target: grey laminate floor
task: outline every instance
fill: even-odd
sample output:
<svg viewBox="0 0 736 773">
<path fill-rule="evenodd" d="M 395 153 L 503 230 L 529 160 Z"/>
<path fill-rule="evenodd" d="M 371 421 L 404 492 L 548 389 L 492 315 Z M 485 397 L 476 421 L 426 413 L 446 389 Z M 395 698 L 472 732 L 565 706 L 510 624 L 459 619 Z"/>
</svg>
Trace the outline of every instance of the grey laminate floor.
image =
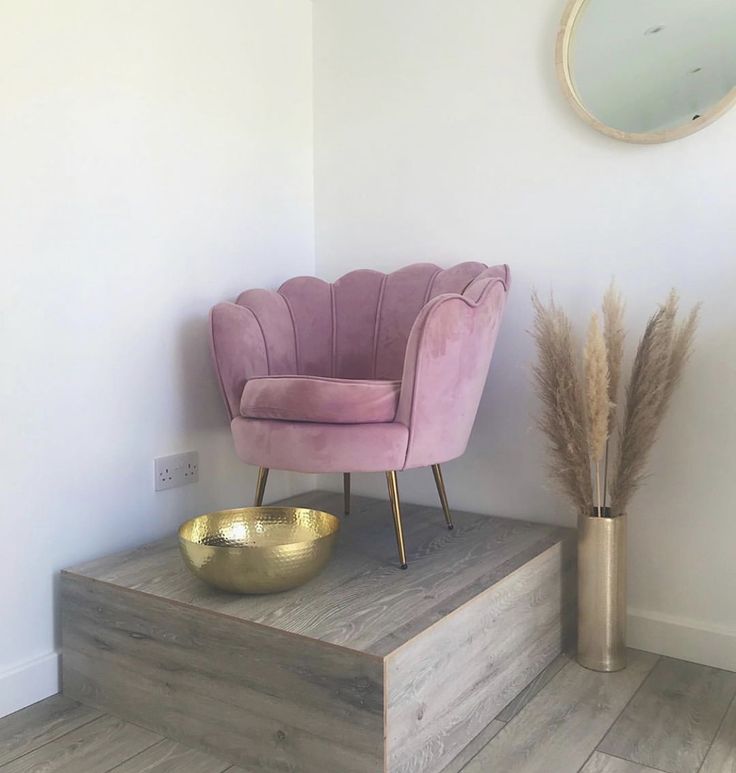
<svg viewBox="0 0 736 773">
<path fill-rule="evenodd" d="M 632 650 L 627 670 L 614 674 L 600 674 L 583 669 L 564 655 L 559 657 L 489 725 L 477 740 L 444 773 L 658 773 L 736 773 L 736 674 L 729 672 Z M 0 720 L 0 773 L 225 773 L 243 773 L 243 769 L 172 741 L 57 695 Z"/>
</svg>

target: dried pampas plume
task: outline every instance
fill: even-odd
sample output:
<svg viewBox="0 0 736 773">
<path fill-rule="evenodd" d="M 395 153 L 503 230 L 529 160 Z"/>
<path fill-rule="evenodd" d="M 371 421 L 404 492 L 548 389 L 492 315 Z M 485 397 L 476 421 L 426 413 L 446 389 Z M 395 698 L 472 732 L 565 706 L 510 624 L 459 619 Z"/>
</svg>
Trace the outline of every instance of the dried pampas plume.
<svg viewBox="0 0 736 773">
<path fill-rule="evenodd" d="M 535 293 L 532 299 L 535 315 L 532 333 L 537 346 L 538 361 L 533 373 L 542 408 L 538 423 L 548 440 L 550 449 L 549 475 L 573 502 L 580 512 L 588 512 L 592 506 L 592 492 L 587 441 L 586 417 L 571 324 L 564 312 L 551 300 L 546 307 Z"/>
<path fill-rule="evenodd" d="M 584 353 L 587 413 L 588 417 L 588 435 L 591 455 L 594 461 L 599 461 L 603 458 L 608 431 L 609 405 L 609 371 L 605 340 L 598 319 L 598 315 L 594 313 L 591 318 Z"/>
<path fill-rule="evenodd" d="M 631 498 L 642 482 L 649 453 L 656 439 L 657 433 L 675 387 L 679 381 L 691 349 L 698 318 L 698 306 L 694 308 L 685 322 L 677 329 L 675 324 L 679 302 L 678 294 L 673 290 L 664 305 L 650 318 L 638 347 L 626 396 L 624 419 L 620 442 L 619 460 L 612 486 L 612 504 L 615 512 L 624 512 Z"/>
<path fill-rule="evenodd" d="M 625 306 L 619 292 L 612 281 L 604 297 L 602 306 L 604 325 L 604 335 L 608 361 L 609 381 L 609 399 L 610 407 L 608 435 L 612 434 L 615 428 L 616 408 L 618 401 L 618 392 L 620 381 L 624 349 L 625 333 L 623 326 L 623 318 Z"/>
<path fill-rule="evenodd" d="M 532 298 L 535 312 L 532 334 L 536 342 L 538 358 L 534 371 L 535 384 L 542 406 L 539 424 L 550 444 L 550 474 L 574 504 L 579 513 L 590 513 L 593 503 L 593 487 L 591 481 L 591 463 L 595 469 L 597 515 L 608 515 L 609 438 L 617 424 L 617 396 L 622 370 L 624 340 L 623 315 L 624 305 L 618 292 L 612 284 L 603 299 L 603 329 L 596 314 L 591 320 L 583 354 L 584 384 L 580 378 L 576 348 L 569 319 L 552 300 L 546 307 L 535 294 Z M 649 319 L 637 349 L 625 395 L 622 424 L 618 442 L 618 459 L 612 479 L 610 512 L 616 515 L 623 513 L 644 478 L 647 460 L 662 420 L 691 352 L 699 315 L 699 305 L 694 308 L 683 322 L 677 323 L 679 297 L 673 290 L 665 302 Z M 601 494 L 601 466 L 604 474 Z"/>
<path fill-rule="evenodd" d="M 687 317 L 674 332 L 672 342 L 666 382 L 660 407 L 660 420 L 666 412 L 672 395 L 680 379 L 685 366 L 691 354 L 700 311 L 700 304 L 696 304 Z"/>
<path fill-rule="evenodd" d="M 609 390 L 609 370 L 605 339 L 599 323 L 598 315 L 594 313 L 591 318 L 584 352 L 585 390 L 589 449 L 594 465 L 598 508 L 600 513 L 603 503 L 601 480 L 601 463 L 605 452 L 610 415 Z"/>
</svg>

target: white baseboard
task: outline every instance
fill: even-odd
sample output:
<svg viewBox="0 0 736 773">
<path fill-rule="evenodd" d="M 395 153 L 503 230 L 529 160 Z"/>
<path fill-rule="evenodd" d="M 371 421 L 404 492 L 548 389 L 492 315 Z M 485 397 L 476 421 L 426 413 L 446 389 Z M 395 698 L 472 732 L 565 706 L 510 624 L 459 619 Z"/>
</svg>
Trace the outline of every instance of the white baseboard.
<svg viewBox="0 0 736 773">
<path fill-rule="evenodd" d="M 0 673 L 0 718 L 59 692 L 60 684 L 59 670 L 60 666 L 60 657 L 58 652 L 52 652 L 38 658 L 19 664 L 11 669 Z"/>
<path fill-rule="evenodd" d="M 736 629 L 717 626 L 702 621 L 666 615 L 645 610 L 629 609 L 627 638 L 629 646 L 672 657 L 736 672 Z"/>
</svg>

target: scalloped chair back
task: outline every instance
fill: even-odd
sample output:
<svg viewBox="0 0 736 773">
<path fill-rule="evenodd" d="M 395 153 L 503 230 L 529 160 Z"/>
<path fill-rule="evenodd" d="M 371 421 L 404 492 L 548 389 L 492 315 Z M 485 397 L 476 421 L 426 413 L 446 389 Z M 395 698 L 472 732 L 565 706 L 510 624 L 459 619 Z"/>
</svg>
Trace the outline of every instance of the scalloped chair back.
<svg viewBox="0 0 736 773">
<path fill-rule="evenodd" d="M 464 453 L 484 386 L 510 282 L 509 266 L 466 262 L 445 270 L 428 263 L 412 264 L 388 275 L 374 270 L 354 270 L 332 283 L 313 277 L 290 278 L 276 291 L 253 289 L 242 292 L 235 303 L 217 304 L 211 316 L 213 354 L 239 457 L 261 468 L 255 504 L 261 504 L 268 468 L 313 472 L 344 472 L 346 489 L 346 507 L 349 511 L 349 473 L 355 471 L 387 471 L 398 540 L 401 524 L 395 472 L 409 467 L 432 466 L 448 525 L 452 525 L 439 465 Z M 248 395 L 274 410 L 268 414 L 247 413 Z M 373 414 L 365 399 L 380 392 L 380 411 Z M 282 420 L 276 403 L 288 400 L 288 420 Z"/>
</svg>

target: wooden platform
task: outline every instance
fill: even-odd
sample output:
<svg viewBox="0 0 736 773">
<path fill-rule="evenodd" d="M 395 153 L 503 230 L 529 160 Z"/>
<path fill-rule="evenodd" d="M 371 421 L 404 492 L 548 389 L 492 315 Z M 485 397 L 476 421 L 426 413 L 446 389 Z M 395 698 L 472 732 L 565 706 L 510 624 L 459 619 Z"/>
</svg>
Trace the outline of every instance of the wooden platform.
<svg viewBox="0 0 736 773">
<path fill-rule="evenodd" d="M 456 512 L 454 532 L 445 530 L 440 509 L 405 505 L 404 518 L 410 566 L 404 573 L 397 566 L 389 503 L 355 496 L 333 559 L 322 575 L 300 589 L 274 596 L 240 597 L 212 591 L 185 571 L 174 536 L 126 554 L 102 559 L 62 573 L 63 689 L 67 696 L 134 722 L 170 738 L 207 750 L 249 770 L 333 773 L 439 773 L 447 768 L 512 698 L 558 655 L 567 640 L 575 610 L 574 533 L 565 529 Z M 287 502 L 341 513 L 342 495 L 312 491 Z"/>
</svg>

